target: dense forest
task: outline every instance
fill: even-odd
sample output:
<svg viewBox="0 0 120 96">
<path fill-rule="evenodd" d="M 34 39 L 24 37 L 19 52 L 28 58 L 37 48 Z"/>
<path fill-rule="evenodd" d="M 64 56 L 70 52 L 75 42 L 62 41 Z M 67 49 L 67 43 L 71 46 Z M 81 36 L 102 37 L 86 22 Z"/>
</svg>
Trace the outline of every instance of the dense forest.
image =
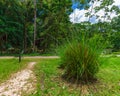
<svg viewBox="0 0 120 96">
<path fill-rule="evenodd" d="M 85 35 L 87 32 L 87 37 L 90 38 L 94 36 L 96 34 L 101 34 L 104 40 L 103 42 L 107 41 L 108 45 L 107 44 L 106 49 L 112 49 L 112 51 L 119 51 L 120 49 L 120 16 L 116 17 L 111 20 L 111 22 L 101 22 L 94 24 L 88 23 L 90 22 L 85 22 L 77 24 L 72 24 L 69 19 L 69 16 L 72 11 L 71 4 L 73 3 L 69 0 L 64 0 L 64 2 L 61 0 L 11 0 L 0 0 L 0 54 L 9 53 L 18 53 L 22 51 L 24 51 L 24 53 L 38 52 L 39 53 L 51 52 L 52 51 L 57 47 L 62 44 L 66 41 L 71 40 L 71 38 L 76 39 L 72 37 L 78 33 L 82 33 Z M 113 10 L 117 11 L 118 15 L 120 13 L 120 9 L 114 7 Z M 105 7 L 107 10 L 106 4 L 109 4 L 105 2 L 103 2 L 103 6 L 100 7 Z M 80 2 L 84 5 L 85 2 Z M 101 8 L 95 8 L 98 10 Z M 87 14 L 90 15 L 92 14 Z"/>
</svg>

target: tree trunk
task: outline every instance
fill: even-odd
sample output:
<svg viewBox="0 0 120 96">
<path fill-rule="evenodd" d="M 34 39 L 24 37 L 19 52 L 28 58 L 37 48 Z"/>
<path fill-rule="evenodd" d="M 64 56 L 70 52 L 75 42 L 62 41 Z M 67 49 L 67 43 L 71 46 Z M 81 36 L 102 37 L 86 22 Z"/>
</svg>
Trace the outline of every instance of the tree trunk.
<svg viewBox="0 0 120 96">
<path fill-rule="evenodd" d="M 34 0 L 34 35 L 33 48 L 33 52 L 37 51 L 35 50 L 36 48 L 35 44 L 36 42 L 35 43 L 36 39 L 36 0 Z"/>
<path fill-rule="evenodd" d="M 23 42 L 24 50 L 25 54 L 26 53 L 27 43 L 27 32 L 26 27 L 27 27 L 25 23 L 24 26 L 24 44 Z"/>
</svg>

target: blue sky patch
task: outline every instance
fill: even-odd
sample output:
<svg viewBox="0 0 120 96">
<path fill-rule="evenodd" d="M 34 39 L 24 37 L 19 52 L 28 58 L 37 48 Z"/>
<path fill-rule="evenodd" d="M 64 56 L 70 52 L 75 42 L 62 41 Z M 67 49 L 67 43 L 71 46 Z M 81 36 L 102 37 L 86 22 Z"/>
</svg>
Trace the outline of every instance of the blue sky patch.
<svg viewBox="0 0 120 96">
<path fill-rule="evenodd" d="M 83 9 L 87 6 L 89 6 L 89 2 L 88 4 L 86 0 L 86 4 L 82 4 L 78 1 L 72 0 L 72 8 L 73 10 L 78 9 L 82 10 Z"/>
</svg>

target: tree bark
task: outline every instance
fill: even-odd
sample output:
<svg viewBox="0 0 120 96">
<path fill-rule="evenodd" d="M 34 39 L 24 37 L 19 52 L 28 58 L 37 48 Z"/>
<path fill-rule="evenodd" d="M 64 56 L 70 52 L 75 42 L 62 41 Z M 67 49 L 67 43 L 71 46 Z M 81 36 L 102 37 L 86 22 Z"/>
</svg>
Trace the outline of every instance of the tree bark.
<svg viewBox="0 0 120 96">
<path fill-rule="evenodd" d="M 25 23 L 24 26 L 24 44 L 23 42 L 24 46 L 23 44 L 24 48 L 24 52 L 26 53 L 27 43 L 27 32 L 26 27 L 27 27 Z"/>
<path fill-rule="evenodd" d="M 35 50 L 36 48 L 35 44 L 36 42 L 35 43 L 36 39 L 36 18 L 37 20 L 36 15 L 36 0 L 34 0 L 34 35 L 33 48 L 33 52 L 37 51 Z"/>
</svg>

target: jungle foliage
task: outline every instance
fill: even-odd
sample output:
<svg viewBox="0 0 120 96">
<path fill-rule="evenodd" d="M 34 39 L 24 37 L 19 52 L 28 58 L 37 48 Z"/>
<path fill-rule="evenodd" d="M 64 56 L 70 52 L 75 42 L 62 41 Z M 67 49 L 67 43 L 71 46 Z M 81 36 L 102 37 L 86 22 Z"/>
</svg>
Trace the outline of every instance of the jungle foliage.
<svg viewBox="0 0 120 96">
<path fill-rule="evenodd" d="M 120 41 L 119 43 L 120 37 L 120 30 L 119 23 L 120 17 L 114 18 L 111 23 L 107 23 L 99 22 L 101 23 L 91 25 L 89 22 L 78 24 L 72 24 L 69 20 L 69 15 L 72 11 L 71 7 L 72 3 L 70 0 L 64 0 L 64 2 L 61 0 L 37 0 L 37 7 L 36 11 L 37 19 L 37 27 L 35 44 L 36 46 L 36 52 L 41 53 L 47 52 L 54 49 L 58 46 L 62 44 L 68 38 L 72 38 L 71 34 L 74 27 L 75 26 L 82 32 L 86 31 L 85 32 L 89 33 L 89 37 L 95 36 L 93 35 L 96 34 L 101 34 L 104 38 L 106 42 L 106 39 L 109 43 L 109 46 L 106 48 L 112 49 L 116 51 L 120 50 Z M 29 53 L 33 52 L 33 46 L 34 38 L 33 40 L 34 24 L 34 10 L 35 10 L 34 6 L 34 2 L 31 0 L 0 0 L 0 52 L 1 54 L 6 53 L 18 53 L 24 50 L 24 53 Z M 101 7 L 105 7 L 104 6 L 109 3 L 104 2 L 107 0 L 104 0 L 104 1 Z M 116 8 L 113 9 L 116 10 L 119 14 L 119 10 Z M 80 0 L 80 2 L 85 3 L 84 0 Z"/>
</svg>

